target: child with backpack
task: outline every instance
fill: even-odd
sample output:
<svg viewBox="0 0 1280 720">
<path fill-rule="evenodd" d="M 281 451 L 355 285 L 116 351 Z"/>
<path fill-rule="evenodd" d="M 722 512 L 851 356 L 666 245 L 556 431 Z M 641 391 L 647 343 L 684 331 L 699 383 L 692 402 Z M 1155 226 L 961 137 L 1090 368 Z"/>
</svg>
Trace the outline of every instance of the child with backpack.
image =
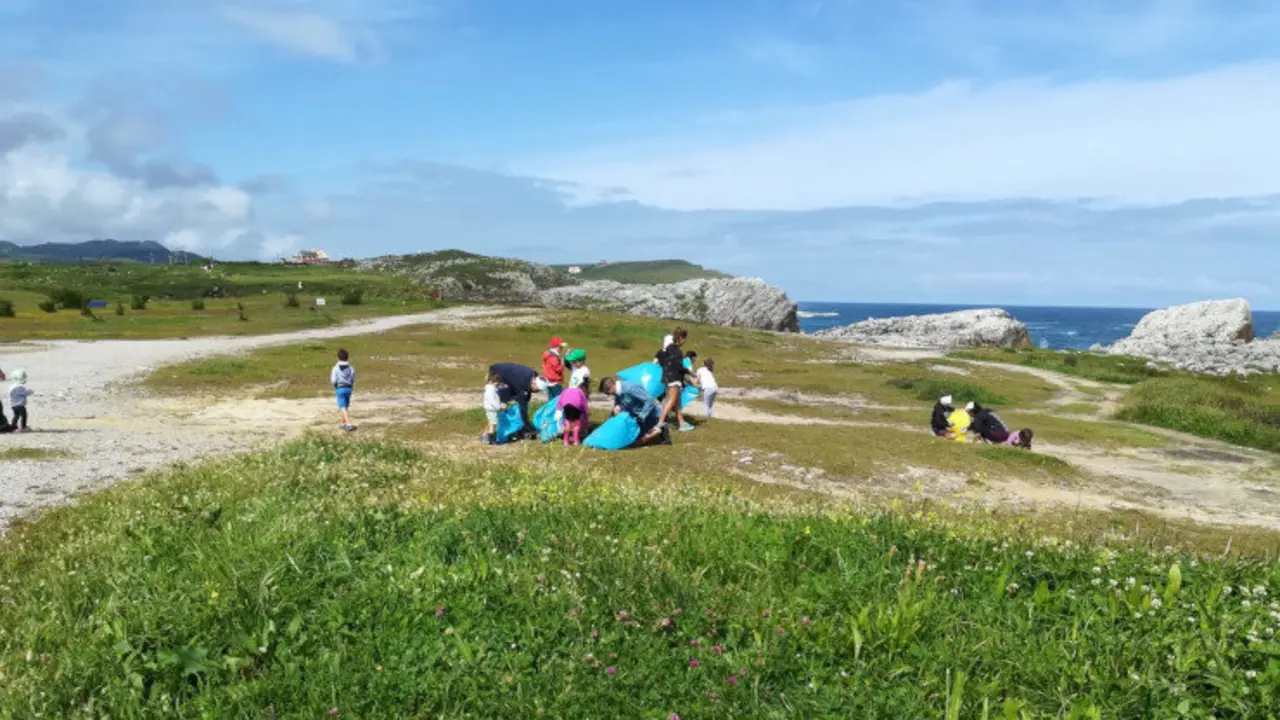
<svg viewBox="0 0 1280 720">
<path fill-rule="evenodd" d="M 339 349 L 337 355 L 338 360 L 331 371 L 330 380 L 335 392 L 335 396 L 340 416 L 340 429 L 349 432 L 355 429 L 350 420 L 349 407 L 355 381 L 355 371 L 349 362 L 349 352 L 345 349 Z"/>
</svg>

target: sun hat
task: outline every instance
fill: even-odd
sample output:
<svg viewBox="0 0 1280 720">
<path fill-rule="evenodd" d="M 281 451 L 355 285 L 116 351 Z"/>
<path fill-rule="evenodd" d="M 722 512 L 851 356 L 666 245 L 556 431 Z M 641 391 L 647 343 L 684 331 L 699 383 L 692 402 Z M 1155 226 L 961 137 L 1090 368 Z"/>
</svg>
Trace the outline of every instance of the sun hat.
<svg viewBox="0 0 1280 720">
<path fill-rule="evenodd" d="M 945 395 L 939 401 L 941 405 L 948 406 L 953 406 L 953 399 L 951 395 Z"/>
<path fill-rule="evenodd" d="M 579 348 L 571 351 L 566 355 L 566 360 L 569 362 L 575 362 L 586 359 L 586 350 Z"/>
</svg>

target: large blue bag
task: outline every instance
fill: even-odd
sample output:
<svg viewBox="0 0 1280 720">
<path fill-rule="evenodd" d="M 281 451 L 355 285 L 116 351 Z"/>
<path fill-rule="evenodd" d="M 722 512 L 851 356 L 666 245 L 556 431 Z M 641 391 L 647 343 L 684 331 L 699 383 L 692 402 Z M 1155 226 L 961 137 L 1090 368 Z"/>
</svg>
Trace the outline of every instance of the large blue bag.
<svg viewBox="0 0 1280 720">
<path fill-rule="evenodd" d="M 545 443 L 553 440 L 560 435 L 563 429 L 560 423 L 556 421 L 557 401 L 550 401 L 543 405 L 534 413 L 532 420 L 534 427 L 538 429 L 541 442 Z"/>
<path fill-rule="evenodd" d="M 664 386 L 662 382 L 662 367 L 656 363 L 648 362 L 618 372 L 616 376 L 619 380 L 638 383 L 643 386 L 650 396 L 659 401 L 664 397 Z"/>
<path fill-rule="evenodd" d="M 637 422 L 629 413 L 624 412 L 614 416 L 601 425 L 583 441 L 583 446 L 605 450 L 621 450 L 629 447 L 636 442 L 640 434 L 640 428 Z"/>
<path fill-rule="evenodd" d="M 518 403 L 513 403 L 505 410 L 499 414 L 496 430 L 497 443 L 505 443 L 510 441 L 525 427 Z"/>
</svg>

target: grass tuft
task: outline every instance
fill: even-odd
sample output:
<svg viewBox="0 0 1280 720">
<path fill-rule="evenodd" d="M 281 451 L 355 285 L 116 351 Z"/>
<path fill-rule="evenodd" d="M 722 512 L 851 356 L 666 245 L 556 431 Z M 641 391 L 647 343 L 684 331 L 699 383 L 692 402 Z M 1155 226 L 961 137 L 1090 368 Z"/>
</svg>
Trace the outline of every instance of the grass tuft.
<svg viewBox="0 0 1280 720">
<path fill-rule="evenodd" d="M 1167 428 L 1203 437 L 1221 440 L 1236 445 L 1280 453 L 1280 376 L 1258 376 L 1247 378 L 1207 378 L 1180 376 L 1149 380 L 1137 385 L 1129 392 L 1117 417 L 1122 420 Z"/>
</svg>

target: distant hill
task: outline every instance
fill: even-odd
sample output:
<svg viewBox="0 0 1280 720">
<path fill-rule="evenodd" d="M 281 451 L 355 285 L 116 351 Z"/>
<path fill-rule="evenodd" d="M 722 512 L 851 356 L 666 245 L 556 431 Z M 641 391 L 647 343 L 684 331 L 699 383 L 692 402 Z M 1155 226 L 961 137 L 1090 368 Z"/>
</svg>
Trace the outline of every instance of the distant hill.
<svg viewBox="0 0 1280 720">
<path fill-rule="evenodd" d="M 158 242 L 140 242 L 107 239 L 75 243 L 46 243 L 34 245 L 21 245 L 0 241 L 0 260 L 27 262 L 60 263 L 72 263 L 110 261 L 166 264 L 172 251 Z M 190 262 L 199 262 L 204 258 L 188 253 L 176 253 Z"/>
<path fill-rule="evenodd" d="M 653 261 L 619 262 L 604 265 L 590 264 L 579 265 L 581 272 L 573 277 L 582 280 L 610 280 L 628 284 L 657 284 L 672 283 L 695 279 L 710 279 L 731 277 L 730 275 L 682 260 L 655 260 Z M 555 269 L 567 272 L 572 265 L 556 265 Z"/>
</svg>

